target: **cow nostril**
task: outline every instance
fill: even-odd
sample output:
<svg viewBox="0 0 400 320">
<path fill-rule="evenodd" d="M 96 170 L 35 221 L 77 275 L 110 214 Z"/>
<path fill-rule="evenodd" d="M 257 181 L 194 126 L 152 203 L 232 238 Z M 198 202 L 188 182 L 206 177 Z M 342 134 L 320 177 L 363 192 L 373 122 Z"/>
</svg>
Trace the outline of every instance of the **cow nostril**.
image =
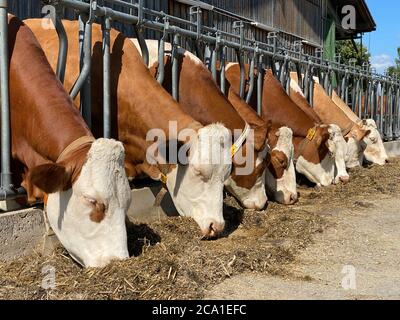
<svg viewBox="0 0 400 320">
<path fill-rule="evenodd" d="M 297 202 L 297 195 L 293 194 L 291 194 L 290 199 L 291 199 L 291 203 L 293 204 Z"/>
<path fill-rule="evenodd" d="M 385 164 L 389 164 L 390 162 L 387 158 L 385 161 Z"/>
<path fill-rule="evenodd" d="M 346 176 L 342 176 L 344 177 L 340 177 L 340 181 L 345 184 L 347 184 L 348 183 L 350 178 Z"/>
</svg>

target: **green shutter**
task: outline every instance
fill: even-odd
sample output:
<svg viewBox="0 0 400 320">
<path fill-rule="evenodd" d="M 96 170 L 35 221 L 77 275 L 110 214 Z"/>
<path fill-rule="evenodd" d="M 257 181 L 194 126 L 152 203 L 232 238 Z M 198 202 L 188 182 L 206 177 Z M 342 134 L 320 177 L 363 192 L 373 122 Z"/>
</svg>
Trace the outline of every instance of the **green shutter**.
<svg viewBox="0 0 400 320">
<path fill-rule="evenodd" d="M 324 58 L 327 60 L 334 61 L 335 55 L 336 30 L 335 25 L 335 21 L 329 16 L 328 15 L 326 22 L 324 40 Z"/>
</svg>

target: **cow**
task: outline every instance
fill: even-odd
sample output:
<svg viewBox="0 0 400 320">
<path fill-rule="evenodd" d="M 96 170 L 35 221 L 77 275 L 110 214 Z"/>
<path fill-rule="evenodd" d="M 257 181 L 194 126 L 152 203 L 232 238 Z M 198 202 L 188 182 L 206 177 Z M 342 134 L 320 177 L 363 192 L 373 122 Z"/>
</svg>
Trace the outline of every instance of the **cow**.
<svg viewBox="0 0 400 320">
<path fill-rule="evenodd" d="M 253 139 L 249 136 L 247 140 L 254 140 L 249 143 L 243 144 L 240 150 L 236 150 L 237 154 L 233 159 L 233 171 L 225 183 L 226 190 L 237 198 L 245 208 L 259 210 L 263 209 L 268 201 L 265 189 L 265 170 L 269 160 L 268 154 L 269 148 L 267 141 L 267 124 L 243 103 L 239 107 L 243 112 L 239 114 L 218 87 L 209 71 L 199 58 L 182 48 L 178 48 L 177 52 L 179 61 L 179 103 L 182 109 L 204 125 L 218 121 L 224 124 L 234 134 L 235 130 L 244 132 L 247 124 L 252 130 Z M 150 58 L 149 67 L 151 74 L 157 76 L 159 43 L 155 40 L 146 40 Z M 171 57 L 167 55 L 164 62 L 165 76 L 163 86 L 172 95 L 172 64 Z M 133 44 L 140 50 L 139 42 L 135 39 L 131 39 Z M 165 49 L 169 52 L 172 48 L 170 43 L 165 43 Z M 245 166 L 250 166 L 248 170 L 243 170 Z M 243 159 L 247 159 L 247 163 L 243 163 Z"/>
<path fill-rule="evenodd" d="M 331 138 L 328 143 L 329 143 L 329 148 L 335 156 L 335 166 L 336 170 L 335 175 L 335 183 L 343 182 L 344 183 L 348 183 L 350 179 L 349 175 L 346 169 L 346 159 L 348 151 L 347 143 L 342 134 L 340 127 L 335 124 L 325 123 L 325 124 L 329 125 L 329 131 Z M 304 95 L 297 81 L 297 73 L 292 72 L 290 75 L 290 90 L 289 95 L 293 102 L 302 110 L 317 124 L 323 124 L 322 120 L 319 117 L 310 105 Z"/>
<path fill-rule="evenodd" d="M 272 122 L 268 122 L 268 144 L 270 148 L 270 162 L 266 171 L 266 188 L 268 196 L 272 198 L 279 203 L 289 205 L 296 203 L 298 199 L 296 180 L 296 177 L 293 160 L 294 156 L 294 149 L 292 140 L 293 136 L 292 130 L 286 127 L 273 126 Z M 227 93 L 228 98 L 240 115 L 245 114 L 251 114 L 258 119 L 263 121 L 254 110 L 241 99 L 230 86 L 230 82 L 226 80 L 226 84 L 229 89 Z"/>
<path fill-rule="evenodd" d="M 335 91 L 333 91 L 332 98 L 333 101 L 352 121 L 360 126 L 365 130 L 369 130 L 371 133 L 362 140 L 365 145 L 364 148 L 364 159 L 374 164 L 383 165 L 388 162 L 388 156 L 383 143 L 382 138 L 377 128 L 375 120 L 371 119 L 361 120 L 346 104 L 337 94 Z"/>
<path fill-rule="evenodd" d="M 275 144 L 271 147 L 275 149 L 271 152 L 270 162 L 265 162 L 267 132 L 268 124 L 247 104 L 232 90 L 224 97 L 209 71 L 199 58 L 183 48 L 177 49 L 180 58 L 179 89 L 179 101 L 185 110 L 203 123 L 219 120 L 232 130 L 243 127 L 243 119 L 254 129 L 254 140 L 255 154 L 251 157 L 256 160 L 255 169 L 251 174 L 237 176 L 235 172 L 239 164 L 233 162 L 234 170 L 225 185 L 228 191 L 236 197 L 248 209 L 262 209 L 267 201 L 265 190 L 277 201 L 284 204 L 292 204 L 297 201 L 296 178 L 293 167 L 292 151 L 293 145 L 285 138 L 291 133 L 284 129 L 280 131 L 275 130 L 271 133 L 277 135 L 279 139 L 274 139 Z M 155 77 L 158 66 L 158 52 L 159 48 L 158 41 L 146 40 L 150 58 L 150 71 Z M 164 66 L 166 75 L 164 86 L 170 92 L 172 91 L 171 76 L 171 57 L 166 57 Z M 165 51 L 171 51 L 172 47 L 170 43 L 165 43 Z M 136 39 L 131 39 L 139 51 L 140 47 Z M 244 153 L 250 152 L 248 146 L 244 146 Z M 268 176 L 267 189 L 265 185 L 265 176 Z M 197 86 L 193 87 L 192 83 L 196 82 Z M 279 146 L 276 145 L 279 140 Z"/>
<path fill-rule="evenodd" d="M 328 126 L 322 125 L 316 125 L 310 117 L 297 107 L 286 93 L 279 82 L 273 75 L 270 69 L 265 72 L 262 102 L 262 118 L 266 121 L 271 121 L 278 126 L 285 126 L 291 128 L 293 132 L 293 140 L 295 151 L 296 170 L 312 182 L 319 186 L 326 186 L 331 185 L 334 181 L 334 160 L 328 148 L 328 141 L 330 137 Z M 232 88 L 238 95 L 240 83 L 240 69 L 238 63 L 229 63 L 226 68 L 226 77 Z M 250 103 L 253 108 L 257 108 L 256 95 L 257 91 L 255 87 Z"/>
<path fill-rule="evenodd" d="M 346 162 L 347 168 L 354 168 L 362 165 L 363 161 L 363 154 L 364 150 L 362 142 L 372 131 L 364 129 L 362 127 L 352 121 L 332 100 L 326 93 L 322 86 L 318 83 L 318 79 L 314 77 L 314 100 L 313 107 L 315 111 L 321 119 L 322 121 L 337 124 L 342 130 L 343 136 L 347 139 L 348 151 Z"/>
<path fill-rule="evenodd" d="M 123 142 L 126 152 L 126 164 L 127 174 L 130 179 L 139 178 L 145 176 L 162 182 L 169 192 L 176 208 L 181 216 L 192 217 L 198 224 L 205 238 L 216 238 L 224 229 L 225 223 L 223 215 L 223 193 L 224 183 L 231 171 L 230 134 L 228 129 L 219 123 L 204 126 L 183 111 L 179 104 L 158 84 L 144 64 L 141 56 L 131 41 L 113 28 L 110 33 L 111 63 L 111 97 L 113 114 L 112 119 L 112 136 Z M 103 82 L 102 57 L 102 33 L 100 25 L 94 24 L 92 33 L 93 47 L 91 75 L 92 109 L 93 131 L 95 135 L 102 135 Z M 69 43 L 67 64 L 64 87 L 70 90 L 79 74 L 79 44 L 76 38 L 79 28 L 78 21 L 63 21 Z M 51 65 L 55 68 L 57 63 L 58 36 L 54 30 L 42 28 L 42 19 L 30 19 L 25 21 L 31 28 L 41 44 Z M 177 158 L 182 152 L 189 157 L 183 161 L 162 161 L 156 154 L 167 155 Z"/>
<path fill-rule="evenodd" d="M 27 26 L 16 17 L 8 15 L 10 102 L 12 155 L 15 181 L 25 187 L 30 202 L 43 199 L 45 191 L 47 195 L 47 203 L 45 209 L 49 223 L 63 246 L 67 249 L 72 258 L 85 267 L 102 267 L 114 259 L 124 259 L 129 257 L 125 219 L 131 200 L 129 184 L 124 167 L 125 152 L 122 143 L 108 139 L 95 139 L 68 95 L 54 73 L 36 39 Z"/>
</svg>

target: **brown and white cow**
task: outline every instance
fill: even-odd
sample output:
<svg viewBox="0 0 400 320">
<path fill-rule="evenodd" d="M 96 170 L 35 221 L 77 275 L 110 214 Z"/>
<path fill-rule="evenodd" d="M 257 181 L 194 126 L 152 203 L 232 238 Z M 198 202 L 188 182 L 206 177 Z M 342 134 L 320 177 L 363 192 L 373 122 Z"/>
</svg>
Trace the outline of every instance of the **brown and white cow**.
<svg viewBox="0 0 400 320">
<path fill-rule="evenodd" d="M 267 70 L 264 80 L 264 85 L 262 103 L 262 117 L 265 121 L 269 121 L 278 126 L 285 126 L 291 128 L 293 132 L 293 141 L 295 149 L 296 170 L 307 177 L 310 181 L 318 185 L 327 186 L 334 182 L 334 160 L 328 148 L 328 141 L 330 137 L 329 131 L 329 127 L 324 125 L 318 125 L 300 109 L 294 103 L 286 93 L 279 82 L 273 75 L 271 70 Z M 226 76 L 235 92 L 238 93 L 240 81 L 240 69 L 237 63 L 227 65 Z M 256 87 L 249 105 L 256 109 Z"/>
<path fill-rule="evenodd" d="M 122 143 L 107 139 L 95 139 L 68 95 L 55 75 L 36 39 L 28 27 L 15 17 L 9 16 L 10 80 L 10 92 L 12 151 L 15 168 L 20 168 L 20 172 L 14 170 L 15 176 L 24 178 L 22 185 L 26 188 L 29 200 L 34 201 L 36 196 L 42 197 L 44 193 L 38 192 L 37 187 L 48 194 L 46 211 L 49 222 L 60 241 L 76 261 L 87 267 L 100 267 L 115 259 L 128 258 L 127 238 L 125 218 L 131 199 L 129 184 L 125 173 L 124 164 L 125 153 Z"/>
<path fill-rule="evenodd" d="M 326 123 L 329 127 L 329 132 L 331 137 L 328 142 L 329 144 L 329 150 L 334 154 L 335 162 L 335 183 L 339 183 L 340 181 L 344 183 L 348 182 L 350 178 L 346 168 L 347 147 L 347 143 L 342 134 L 340 127 L 335 124 Z M 309 104 L 304 95 L 298 83 L 297 74 L 292 72 L 290 75 L 291 76 L 290 85 L 290 97 L 294 103 L 310 117 L 317 124 L 323 124 L 322 120 L 319 117 L 314 110 Z"/>
<path fill-rule="evenodd" d="M 270 162 L 266 171 L 266 186 L 267 194 L 277 202 L 288 205 L 296 203 L 298 198 L 297 190 L 296 177 L 293 160 L 294 160 L 294 148 L 292 139 L 293 135 L 292 130 L 286 127 L 273 126 L 271 121 L 268 124 L 268 142 L 270 149 Z M 239 114 L 246 114 L 251 113 L 253 117 L 257 118 L 257 121 L 264 121 L 248 104 L 244 102 L 236 92 L 232 89 L 228 80 L 226 78 L 226 88 L 228 92 L 228 98 Z"/>
<path fill-rule="evenodd" d="M 243 112 L 237 112 L 230 102 L 222 93 L 213 79 L 211 74 L 202 61 L 188 51 L 180 47 L 178 51 L 180 63 L 179 74 L 179 103 L 183 110 L 204 125 L 219 121 L 224 124 L 232 132 L 234 141 L 245 129 L 247 123 L 252 130 L 246 141 L 233 159 L 233 171 L 225 183 L 226 189 L 241 202 L 244 208 L 260 210 L 265 207 L 267 200 L 265 188 L 265 168 L 269 163 L 267 137 L 267 124 L 250 108 L 242 100 L 235 106 Z M 150 70 L 154 77 L 158 67 L 158 54 L 159 46 L 157 40 L 145 40 L 150 54 Z M 170 56 L 165 56 L 165 77 L 163 85 L 168 92 L 172 93 L 172 66 Z M 166 43 L 165 49 L 171 51 L 171 43 Z M 140 51 L 139 45 L 136 39 L 131 40 Z M 234 135 L 235 131 L 239 131 L 239 135 Z"/>
<path fill-rule="evenodd" d="M 388 156 L 383 143 L 382 138 L 377 128 L 375 120 L 371 119 L 361 120 L 346 104 L 337 94 L 334 90 L 332 97 L 333 102 L 355 123 L 362 127 L 363 129 L 371 131 L 369 132 L 371 133 L 362 140 L 366 144 L 364 152 L 364 156 L 366 160 L 374 164 L 383 165 L 388 162 Z"/>
<path fill-rule="evenodd" d="M 112 120 L 113 135 L 125 145 L 127 170 L 129 178 L 138 178 L 144 175 L 164 182 L 180 215 L 191 217 L 198 223 L 205 237 L 214 237 L 223 231 L 225 223 L 223 216 L 223 193 L 224 181 L 228 178 L 231 168 L 230 145 L 230 131 L 221 124 L 212 124 L 205 127 L 182 110 L 179 104 L 158 84 L 144 64 L 138 51 L 129 39 L 115 30 L 111 30 L 111 82 Z M 102 65 L 102 31 L 99 25 L 93 24 L 93 46 L 91 79 L 92 91 L 92 114 L 93 131 L 95 135 L 102 135 L 103 78 Z M 63 21 L 69 41 L 69 50 L 64 87 L 70 90 L 79 74 L 79 53 L 77 37 L 78 29 L 78 21 Z M 57 62 L 58 39 L 55 30 L 43 29 L 41 19 L 30 19 L 25 22 L 30 26 L 41 44 L 54 69 Z M 166 146 L 177 145 L 185 143 L 190 139 L 189 159 L 187 163 L 161 163 L 148 156 L 150 148 L 154 156 Z M 170 153 L 167 149 L 167 154 L 177 157 L 176 153 Z M 177 131 L 170 130 L 172 126 Z M 154 145 L 154 139 L 159 141 Z"/>
<path fill-rule="evenodd" d="M 348 139 L 348 150 L 346 162 L 346 166 L 349 168 L 353 168 L 362 165 L 364 149 L 361 142 L 372 132 L 370 130 L 366 130 L 350 119 L 332 100 L 326 93 L 322 86 L 318 83 L 318 79 L 315 77 L 314 92 L 314 103 L 313 107 L 315 111 L 324 123 L 328 122 L 336 124 L 341 128 L 343 136 Z"/>
</svg>

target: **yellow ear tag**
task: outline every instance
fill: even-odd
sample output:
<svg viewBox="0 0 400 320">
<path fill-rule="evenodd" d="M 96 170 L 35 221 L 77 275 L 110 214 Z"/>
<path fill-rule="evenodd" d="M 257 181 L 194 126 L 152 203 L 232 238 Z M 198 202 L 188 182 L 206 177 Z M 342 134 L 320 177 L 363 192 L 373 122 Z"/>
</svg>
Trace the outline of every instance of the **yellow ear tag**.
<svg viewBox="0 0 400 320">
<path fill-rule="evenodd" d="M 167 176 L 165 174 L 161 174 L 161 178 L 160 179 L 163 184 L 166 184 L 167 182 Z"/>
<path fill-rule="evenodd" d="M 310 128 L 307 135 L 307 139 L 310 141 L 312 141 L 315 137 L 316 133 L 316 129 L 315 128 L 311 128 L 311 130 Z"/>
<path fill-rule="evenodd" d="M 234 157 L 236 153 L 236 146 L 234 145 L 232 145 L 231 150 L 231 156 Z"/>
</svg>

